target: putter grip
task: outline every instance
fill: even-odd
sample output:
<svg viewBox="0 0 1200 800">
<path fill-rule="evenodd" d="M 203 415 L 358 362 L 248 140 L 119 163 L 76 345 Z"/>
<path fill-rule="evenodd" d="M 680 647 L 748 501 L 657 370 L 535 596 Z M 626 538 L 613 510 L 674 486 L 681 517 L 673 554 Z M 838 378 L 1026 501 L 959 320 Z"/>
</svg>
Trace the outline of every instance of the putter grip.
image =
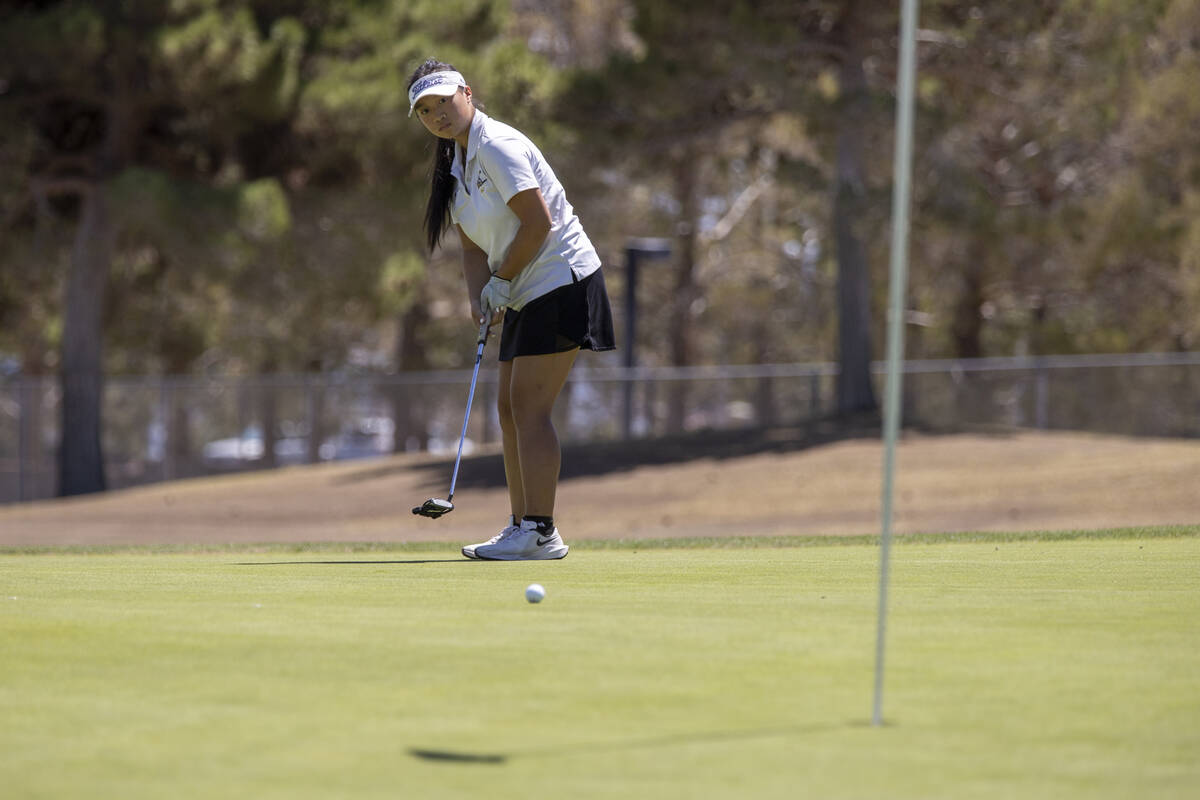
<svg viewBox="0 0 1200 800">
<path fill-rule="evenodd" d="M 492 310 L 488 309 L 480 326 L 477 339 L 477 344 L 485 344 L 487 339 L 488 331 L 491 322 L 492 314 Z"/>
</svg>

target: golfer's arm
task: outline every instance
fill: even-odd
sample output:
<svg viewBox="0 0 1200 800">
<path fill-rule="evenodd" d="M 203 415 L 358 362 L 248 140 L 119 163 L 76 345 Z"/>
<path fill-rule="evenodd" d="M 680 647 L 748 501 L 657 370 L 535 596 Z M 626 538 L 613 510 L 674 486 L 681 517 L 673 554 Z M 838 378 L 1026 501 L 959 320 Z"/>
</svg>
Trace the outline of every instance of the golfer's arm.
<svg viewBox="0 0 1200 800">
<path fill-rule="evenodd" d="M 512 242 L 496 274 L 503 279 L 514 280 L 534 258 L 544 243 L 552 227 L 550 212 L 540 189 L 534 188 L 519 192 L 511 198 L 507 205 L 519 219 L 519 226 Z"/>
<path fill-rule="evenodd" d="M 465 234 L 460 226 L 456 226 L 461 240 L 463 252 L 463 272 L 467 287 L 469 299 L 473 305 L 477 305 L 481 293 L 491 276 L 486 252 L 475 243 Z"/>
</svg>

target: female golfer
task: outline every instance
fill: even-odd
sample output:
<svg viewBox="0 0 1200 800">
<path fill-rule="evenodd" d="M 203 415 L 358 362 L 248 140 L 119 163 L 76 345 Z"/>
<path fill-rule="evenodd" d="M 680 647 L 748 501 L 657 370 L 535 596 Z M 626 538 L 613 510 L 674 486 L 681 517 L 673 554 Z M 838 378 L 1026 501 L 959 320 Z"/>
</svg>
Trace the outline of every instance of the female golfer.
<svg viewBox="0 0 1200 800">
<path fill-rule="evenodd" d="M 499 416 L 511 512 L 508 525 L 488 541 L 462 548 L 468 558 L 495 560 L 560 559 L 568 554 L 553 518 L 562 451 L 550 415 L 580 348 L 606 351 L 615 348 L 611 311 L 597 253 L 567 200 L 562 186 L 538 148 L 519 131 L 486 115 L 475 103 L 470 85 L 451 65 L 429 59 L 414 71 L 408 82 L 410 109 L 437 138 L 431 190 L 425 214 L 425 231 L 431 251 L 452 222 L 457 229 L 463 249 L 463 270 L 473 317 L 478 324 L 489 314 L 503 322 L 499 352 Z"/>
</svg>

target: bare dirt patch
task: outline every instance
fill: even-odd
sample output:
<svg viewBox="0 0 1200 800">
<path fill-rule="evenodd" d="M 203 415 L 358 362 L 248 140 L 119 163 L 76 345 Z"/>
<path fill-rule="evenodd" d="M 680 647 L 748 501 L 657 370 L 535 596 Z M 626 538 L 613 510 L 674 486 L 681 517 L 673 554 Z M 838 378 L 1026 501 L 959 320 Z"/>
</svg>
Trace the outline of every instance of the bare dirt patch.
<svg viewBox="0 0 1200 800">
<path fill-rule="evenodd" d="M 186 543 L 441 541 L 454 545 L 489 538 L 507 518 L 507 497 L 497 455 L 487 454 L 464 461 L 453 512 L 437 521 L 413 516 L 409 510 L 431 496 L 445 497 L 451 462 L 426 456 L 405 456 L 161 484 L 102 495 L 0 507 L 0 545 L 74 545 Z M 773 446 L 769 438 L 725 439 L 707 455 L 693 446 L 675 453 L 651 443 L 638 452 L 611 445 L 599 452 L 576 447 L 567 449 L 557 511 L 558 524 L 567 540 L 739 535 L 841 535 L 878 533 L 883 445 L 873 437 Z M 899 534 L 921 532 L 1058 530 L 1200 523 L 1200 441 L 1141 439 L 1084 434 L 1023 432 L 1006 435 L 906 435 L 898 448 L 895 529 Z"/>
</svg>

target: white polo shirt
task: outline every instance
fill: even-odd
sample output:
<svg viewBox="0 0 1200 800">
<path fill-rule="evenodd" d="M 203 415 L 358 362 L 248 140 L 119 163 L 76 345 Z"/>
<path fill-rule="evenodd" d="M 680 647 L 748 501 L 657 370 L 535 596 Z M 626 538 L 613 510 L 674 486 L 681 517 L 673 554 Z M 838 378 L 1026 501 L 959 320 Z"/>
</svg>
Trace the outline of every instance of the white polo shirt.
<svg viewBox="0 0 1200 800">
<path fill-rule="evenodd" d="M 510 307 L 518 311 L 531 300 L 592 273 L 600 267 L 600 260 L 554 173 L 538 148 L 519 131 L 476 110 L 472 123 L 464 166 L 457 154 L 451 171 L 458 182 L 451 207 L 451 218 L 487 255 L 489 267 L 493 273 L 500 267 L 519 226 L 519 219 L 506 204 L 518 192 L 539 187 L 550 212 L 551 228 L 545 242 L 534 258 L 511 283 Z"/>
</svg>

